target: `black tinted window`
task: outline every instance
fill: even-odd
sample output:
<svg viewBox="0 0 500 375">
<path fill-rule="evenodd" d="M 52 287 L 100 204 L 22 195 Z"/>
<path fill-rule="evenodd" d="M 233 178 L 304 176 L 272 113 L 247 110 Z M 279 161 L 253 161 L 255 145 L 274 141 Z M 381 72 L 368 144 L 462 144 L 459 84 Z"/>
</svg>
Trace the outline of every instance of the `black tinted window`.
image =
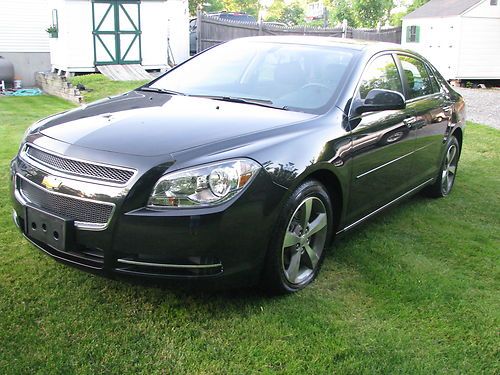
<svg viewBox="0 0 500 375">
<path fill-rule="evenodd" d="M 408 85 L 407 99 L 412 99 L 431 94 L 436 92 L 436 87 L 433 87 L 427 70 L 423 62 L 415 58 L 401 55 L 399 57 Z"/>
<path fill-rule="evenodd" d="M 435 93 L 440 92 L 441 88 L 439 83 L 436 77 L 433 72 L 428 65 L 426 65 L 427 71 L 429 75 L 432 87 L 432 92 Z"/>
<path fill-rule="evenodd" d="M 383 55 L 373 60 L 363 74 L 359 88 L 359 95 L 361 99 L 365 98 L 370 90 L 375 89 L 383 89 L 395 91 L 403 93 L 401 80 L 394 60 L 391 55 Z"/>
</svg>

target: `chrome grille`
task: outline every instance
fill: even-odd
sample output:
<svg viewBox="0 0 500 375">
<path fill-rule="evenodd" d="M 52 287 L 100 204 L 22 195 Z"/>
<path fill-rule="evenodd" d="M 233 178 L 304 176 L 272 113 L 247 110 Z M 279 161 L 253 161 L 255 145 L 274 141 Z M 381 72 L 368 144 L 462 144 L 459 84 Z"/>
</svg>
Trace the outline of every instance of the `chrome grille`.
<svg viewBox="0 0 500 375">
<path fill-rule="evenodd" d="M 119 168 L 93 164 L 88 162 L 79 161 L 62 157 L 46 152 L 34 147 L 27 146 L 25 153 L 32 159 L 51 168 L 61 171 L 85 177 L 99 179 L 122 184 L 127 183 L 134 174 L 134 171 Z"/>
<path fill-rule="evenodd" d="M 113 205 L 87 201 L 57 194 L 49 192 L 22 179 L 20 181 L 20 190 L 23 196 L 30 202 L 41 208 L 46 210 L 51 213 L 62 216 L 69 219 L 84 223 L 89 223 L 101 225 L 106 225 L 110 220 L 114 207 Z"/>
</svg>

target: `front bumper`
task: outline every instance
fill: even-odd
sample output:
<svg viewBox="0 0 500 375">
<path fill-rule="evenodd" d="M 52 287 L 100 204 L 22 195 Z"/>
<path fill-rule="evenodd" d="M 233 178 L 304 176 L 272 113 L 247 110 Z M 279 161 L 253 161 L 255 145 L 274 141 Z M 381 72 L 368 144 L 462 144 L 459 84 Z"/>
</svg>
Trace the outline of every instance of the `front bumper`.
<svg viewBox="0 0 500 375">
<path fill-rule="evenodd" d="M 57 194 L 41 185 L 41 180 L 52 174 L 18 157 L 11 162 L 11 191 L 14 221 L 25 237 L 45 253 L 63 263 L 94 273 L 110 277 L 117 275 L 137 276 L 143 278 L 168 279 L 213 280 L 218 283 L 225 281 L 238 284 L 241 280 L 248 284 L 257 281 L 264 261 L 272 228 L 279 211 L 279 205 L 286 191 L 272 182 L 266 172 L 262 170 L 248 188 L 235 199 L 216 207 L 192 209 L 151 210 L 143 206 L 151 189 L 151 185 L 140 180 L 151 181 L 151 176 L 135 179 L 130 186 L 124 188 L 110 187 L 76 180 L 70 176 L 58 175 L 62 193 L 56 193 L 72 199 L 85 199 L 113 206 L 112 216 L 105 226 L 94 227 L 76 222 L 71 228 L 71 240 L 62 251 L 29 235 L 27 217 L 27 205 L 52 214 L 51 208 L 29 200 L 22 188 L 22 183 L 28 183 L 41 190 L 45 194 Z"/>
</svg>

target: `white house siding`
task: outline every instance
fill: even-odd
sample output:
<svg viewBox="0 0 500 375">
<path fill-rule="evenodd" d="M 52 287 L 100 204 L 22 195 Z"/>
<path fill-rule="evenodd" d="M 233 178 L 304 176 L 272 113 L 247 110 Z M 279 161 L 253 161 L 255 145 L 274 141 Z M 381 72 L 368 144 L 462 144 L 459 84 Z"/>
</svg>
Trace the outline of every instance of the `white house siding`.
<svg viewBox="0 0 500 375">
<path fill-rule="evenodd" d="M 51 23 L 51 15 L 46 12 L 47 0 L 0 0 L 0 56 L 2 56 L 14 64 L 16 78 L 21 79 L 25 87 L 33 86 L 35 83 L 35 73 L 39 71 L 45 71 L 50 69 L 49 45 L 48 34 L 44 31 Z"/>
<path fill-rule="evenodd" d="M 460 45 L 460 30 L 461 22 L 458 16 L 453 17 L 431 18 L 424 18 L 403 20 L 402 45 L 406 48 L 411 49 L 421 54 L 429 60 L 440 72 L 446 79 L 450 79 L 455 78 L 458 71 L 458 61 Z M 418 43 L 412 42 L 406 42 L 407 26 L 420 26 L 420 38 Z"/>
<path fill-rule="evenodd" d="M 0 0 L 0 51 L 5 52 L 49 52 L 49 38 L 45 30 L 51 23 L 51 14 L 47 10 L 47 0 Z"/>
</svg>

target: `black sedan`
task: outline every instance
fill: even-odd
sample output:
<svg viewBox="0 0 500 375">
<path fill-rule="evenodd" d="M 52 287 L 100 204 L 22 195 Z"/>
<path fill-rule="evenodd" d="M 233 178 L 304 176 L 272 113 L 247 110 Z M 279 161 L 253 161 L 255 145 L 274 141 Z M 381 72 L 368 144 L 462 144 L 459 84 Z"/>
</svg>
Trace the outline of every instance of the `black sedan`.
<svg viewBox="0 0 500 375">
<path fill-rule="evenodd" d="M 268 290 L 284 293 L 298 291 L 315 279 L 332 239 L 402 199 L 421 190 L 435 197 L 447 196 L 454 185 L 465 125 L 463 98 L 453 90 L 434 67 L 421 56 L 396 45 L 310 37 L 257 37 L 235 40 L 203 52 L 150 83 L 127 93 L 44 119 L 29 127 L 11 167 L 13 219 L 27 239 L 57 260 L 98 274 L 193 280 L 206 284 L 237 285 L 261 282 Z"/>
</svg>

